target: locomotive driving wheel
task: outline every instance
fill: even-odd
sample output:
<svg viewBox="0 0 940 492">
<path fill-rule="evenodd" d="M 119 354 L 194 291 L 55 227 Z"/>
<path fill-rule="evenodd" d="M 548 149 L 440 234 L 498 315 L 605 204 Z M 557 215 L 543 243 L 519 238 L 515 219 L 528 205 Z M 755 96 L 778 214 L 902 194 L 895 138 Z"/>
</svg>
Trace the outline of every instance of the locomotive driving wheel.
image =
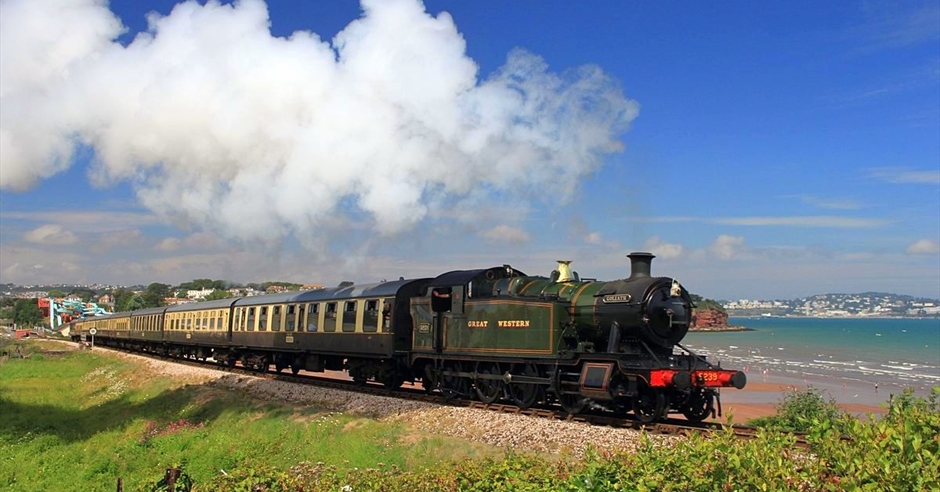
<svg viewBox="0 0 940 492">
<path fill-rule="evenodd" d="M 482 403 L 489 404 L 497 400 L 502 396 L 504 389 L 504 385 L 501 379 L 478 378 L 474 382 L 476 393 Z M 482 362 L 477 364 L 476 372 L 481 375 L 489 376 L 496 375 L 500 375 L 501 371 L 498 363 L 491 364 Z"/>
<path fill-rule="evenodd" d="M 538 399 L 540 391 L 540 387 L 536 384 L 530 383 L 515 383 L 511 382 L 508 387 L 510 396 L 515 405 L 523 409 L 531 407 Z M 523 367 L 517 366 L 513 372 L 520 373 L 525 376 L 537 377 L 539 376 L 537 367 L 533 364 L 525 364 Z"/>
<path fill-rule="evenodd" d="M 588 399 L 578 394 L 563 394 L 559 396 L 558 400 L 563 410 L 572 415 L 580 413 L 587 407 Z"/>
<path fill-rule="evenodd" d="M 711 393 L 707 394 L 696 392 L 691 395 L 686 403 L 681 410 L 682 414 L 691 422 L 697 423 L 703 420 L 713 413 L 714 409 L 714 398 Z"/>
<path fill-rule="evenodd" d="M 633 410 L 636 417 L 639 422 L 645 424 L 650 423 L 660 418 L 663 414 L 666 404 L 666 399 L 664 394 L 660 389 L 652 388 L 640 389 L 640 393 L 633 399 Z"/>
<path fill-rule="evenodd" d="M 451 398 L 461 396 L 467 396 L 470 392 L 470 379 L 455 375 L 446 374 L 442 376 L 441 387 L 442 391 L 447 398 Z M 445 371 L 460 372 L 462 368 L 460 362 L 453 362 L 445 365 Z"/>
</svg>

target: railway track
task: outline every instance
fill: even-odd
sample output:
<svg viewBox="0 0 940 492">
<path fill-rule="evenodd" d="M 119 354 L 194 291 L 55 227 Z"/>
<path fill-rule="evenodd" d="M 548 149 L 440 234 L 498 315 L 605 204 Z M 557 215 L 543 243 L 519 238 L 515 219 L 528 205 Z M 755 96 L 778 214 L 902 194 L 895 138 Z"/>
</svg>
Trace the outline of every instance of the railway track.
<svg viewBox="0 0 940 492">
<path fill-rule="evenodd" d="M 108 349 L 199 368 L 209 368 L 230 373 L 321 387 L 448 406 L 463 407 L 508 414 L 523 415 L 543 419 L 585 423 L 590 425 L 641 430 L 654 434 L 683 436 L 694 434 L 707 434 L 730 429 L 735 436 L 744 439 L 756 438 L 759 428 L 736 424 L 729 426 L 715 422 L 692 423 L 681 419 L 670 419 L 660 422 L 644 424 L 629 416 L 621 417 L 598 413 L 587 413 L 572 415 L 560 409 L 541 406 L 536 406 L 524 409 L 508 403 L 485 403 L 475 400 L 427 392 L 419 388 L 407 386 L 394 390 L 373 383 L 359 383 L 334 377 L 315 376 L 308 373 L 294 375 L 269 371 L 261 372 L 251 369 L 224 366 L 215 362 L 169 357 L 151 353 L 128 352 L 108 347 Z M 808 447 L 808 443 L 800 433 L 794 433 L 797 446 Z"/>
</svg>

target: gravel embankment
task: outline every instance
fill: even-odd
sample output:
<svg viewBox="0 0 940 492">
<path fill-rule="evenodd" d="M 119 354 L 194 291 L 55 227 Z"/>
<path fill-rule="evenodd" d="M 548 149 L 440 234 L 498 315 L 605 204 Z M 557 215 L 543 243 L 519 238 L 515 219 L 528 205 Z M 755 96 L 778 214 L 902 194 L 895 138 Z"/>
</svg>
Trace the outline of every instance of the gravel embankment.
<svg viewBox="0 0 940 492">
<path fill-rule="evenodd" d="M 634 430 L 595 426 L 583 423 L 560 421 L 467 408 L 442 406 L 418 402 L 233 374 L 225 371 L 188 366 L 95 347 L 95 350 L 106 350 L 118 357 L 137 360 L 145 364 L 157 375 L 175 378 L 189 384 L 204 384 L 241 391 L 261 400 L 315 406 L 328 411 L 355 414 L 383 420 L 406 422 L 417 430 L 431 434 L 445 435 L 502 447 L 546 453 L 568 452 L 579 457 L 590 447 L 605 451 L 634 450 L 639 443 L 642 433 Z M 677 439 L 673 437 L 654 435 L 650 438 L 665 442 Z"/>
</svg>

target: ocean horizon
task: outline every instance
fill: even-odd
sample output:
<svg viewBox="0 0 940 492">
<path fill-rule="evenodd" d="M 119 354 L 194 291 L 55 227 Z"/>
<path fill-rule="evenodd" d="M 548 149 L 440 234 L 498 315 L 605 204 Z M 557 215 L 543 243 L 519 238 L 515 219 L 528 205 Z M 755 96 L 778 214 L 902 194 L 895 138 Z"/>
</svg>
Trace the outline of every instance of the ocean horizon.
<svg viewBox="0 0 940 492">
<path fill-rule="evenodd" d="M 728 324 L 749 328 L 749 331 L 727 332 L 691 332 L 683 341 L 684 346 L 726 368 L 746 371 L 749 381 L 785 381 L 800 385 L 812 385 L 824 389 L 839 401 L 882 402 L 890 395 L 909 389 L 922 396 L 929 394 L 932 388 L 940 385 L 940 318 L 889 318 L 731 317 Z M 734 397 L 732 391 L 721 394 Z"/>
</svg>

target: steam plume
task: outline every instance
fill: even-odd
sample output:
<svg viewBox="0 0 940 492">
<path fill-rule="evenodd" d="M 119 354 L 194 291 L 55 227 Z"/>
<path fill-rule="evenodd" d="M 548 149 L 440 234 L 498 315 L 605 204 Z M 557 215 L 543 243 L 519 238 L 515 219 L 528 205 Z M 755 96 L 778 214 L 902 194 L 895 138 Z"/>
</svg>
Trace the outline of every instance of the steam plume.
<svg viewBox="0 0 940 492">
<path fill-rule="evenodd" d="M 302 239 L 330 224 L 331 213 L 345 209 L 365 216 L 378 233 L 393 234 L 412 228 L 427 216 L 430 205 L 445 205 L 480 194 L 498 196 L 512 190 L 537 191 L 544 196 L 568 197 L 579 179 L 597 168 L 606 154 L 622 149 L 618 138 L 638 112 L 638 104 L 624 97 L 617 83 L 596 67 L 586 66 L 556 74 L 538 56 L 518 49 L 509 53 L 505 65 L 482 80 L 449 13 L 431 16 L 417 0 L 362 0 L 362 14 L 328 43 L 311 32 L 296 32 L 286 38 L 271 36 L 267 6 L 260 0 L 240 0 L 233 4 L 181 2 L 167 16 L 149 15 L 149 29 L 124 46 L 115 41 L 124 28 L 103 0 L 15 0 L 0 2 L 0 188 L 21 191 L 69 167 L 79 144 L 94 148 L 93 179 L 103 185 L 127 179 L 135 185 L 140 202 L 163 216 L 246 240 L 294 235 Z"/>
</svg>

